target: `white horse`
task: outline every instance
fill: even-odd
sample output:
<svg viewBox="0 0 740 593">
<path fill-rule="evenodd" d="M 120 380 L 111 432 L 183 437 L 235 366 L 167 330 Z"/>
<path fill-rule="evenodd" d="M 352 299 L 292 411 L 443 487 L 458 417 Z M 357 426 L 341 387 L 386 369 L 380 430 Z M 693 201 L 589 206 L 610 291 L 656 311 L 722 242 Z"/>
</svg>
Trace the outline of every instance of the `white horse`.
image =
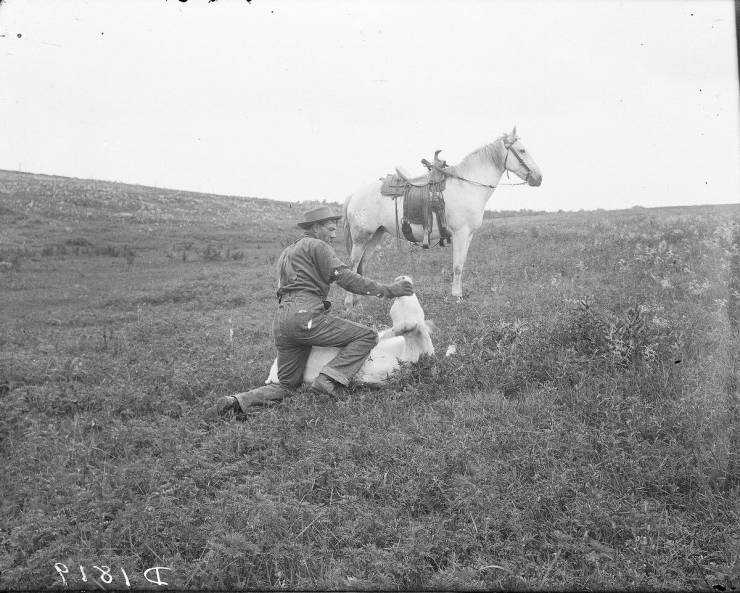
<svg viewBox="0 0 740 593">
<path fill-rule="evenodd" d="M 542 173 L 516 134 L 516 127 L 509 133 L 467 155 L 459 164 L 445 168 L 446 182 L 444 197 L 447 225 L 452 235 L 453 268 L 452 294 L 460 300 L 462 296 L 462 273 L 473 233 L 482 225 L 485 206 L 504 172 L 511 171 L 530 186 L 539 186 L 542 181 Z M 362 274 L 363 262 L 368 250 L 376 246 L 385 232 L 405 240 L 398 228 L 398 213 L 403 211 L 403 197 L 395 198 L 400 202 L 395 204 L 393 198 L 381 194 L 382 180 L 378 180 L 354 193 L 344 201 L 344 228 L 346 245 L 353 271 Z M 344 305 L 349 308 L 354 304 L 355 296 L 347 292 Z M 422 236 L 422 225 L 411 224 L 414 236 Z"/>
</svg>

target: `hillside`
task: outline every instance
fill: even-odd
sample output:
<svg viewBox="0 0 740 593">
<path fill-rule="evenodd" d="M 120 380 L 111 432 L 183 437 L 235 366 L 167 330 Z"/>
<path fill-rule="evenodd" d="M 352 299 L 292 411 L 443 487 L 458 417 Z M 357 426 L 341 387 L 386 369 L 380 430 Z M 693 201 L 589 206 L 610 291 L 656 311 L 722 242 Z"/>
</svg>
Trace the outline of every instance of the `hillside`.
<svg viewBox="0 0 740 593">
<path fill-rule="evenodd" d="M 23 247 L 28 249 L 78 243 L 93 239 L 121 247 L 133 242 L 137 250 L 152 250 L 186 240 L 198 246 L 202 242 L 227 244 L 273 243 L 295 233 L 295 224 L 304 210 L 323 204 L 315 201 L 286 202 L 250 197 L 216 195 L 97 180 L 0 170 L 0 250 Z M 633 208 L 629 210 L 607 212 L 628 217 L 667 216 L 698 216 L 709 213 L 731 219 L 738 211 L 738 205 Z M 486 220 L 516 218 L 525 223 L 535 217 L 544 224 L 554 220 L 585 220 L 603 215 L 608 211 L 546 213 L 548 212 L 523 211 L 485 211 Z M 331 204 L 338 211 L 342 205 Z"/>
<path fill-rule="evenodd" d="M 319 205 L 311 201 L 292 203 L 245 197 L 213 195 L 110 182 L 6 171 L 0 170 L 0 224 L 3 232 L 0 236 L 0 248 L 23 245 L 29 248 L 64 242 L 78 236 L 100 238 L 115 244 L 135 239 L 138 248 L 146 248 L 171 240 L 178 240 L 191 235 L 197 240 L 204 232 L 211 241 L 217 238 L 223 241 L 234 239 L 249 242 L 270 241 L 276 236 L 294 229 L 293 218 L 299 217 L 302 210 Z"/>
<path fill-rule="evenodd" d="M 437 328 L 432 337 L 438 354 L 403 368 L 382 390 L 355 386 L 342 398 L 317 397 L 303 388 L 280 404 L 251 411 L 243 421 L 203 419 L 203 411 L 219 397 L 262 385 L 275 354 L 270 331 L 275 308 L 275 263 L 282 248 L 297 234 L 301 209 L 313 206 L 0 171 L 0 531 L 0 589 L 155 588 L 153 567 L 161 567 L 161 580 L 176 589 L 407 590 L 613 589 L 730 590 L 740 583 L 740 378 L 740 209 L 737 205 L 491 217 L 474 237 L 464 275 L 464 301 L 450 297 L 451 251 L 382 244 L 368 262 L 367 275 L 387 283 L 400 273 L 412 274 L 419 301 Z M 341 289 L 331 288 L 334 313 L 379 328 L 389 323 L 390 301 L 367 298 L 358 309 L 343 311 Z M 441 355 L 453 343 L 457 354 Z"/>
</svg>

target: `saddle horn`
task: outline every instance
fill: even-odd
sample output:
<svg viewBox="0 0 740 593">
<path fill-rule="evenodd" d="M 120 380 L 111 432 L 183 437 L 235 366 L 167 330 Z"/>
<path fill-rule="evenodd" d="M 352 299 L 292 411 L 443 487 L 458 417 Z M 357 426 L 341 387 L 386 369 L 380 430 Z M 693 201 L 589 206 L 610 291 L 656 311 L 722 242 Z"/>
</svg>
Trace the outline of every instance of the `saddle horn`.
<svg viewBox="0 0 740 593">
<path fill-rule="evenodd" d="M 442 152 L 441 148 L 440 150 L 436 150 L 434 154 L 434 164 L 438 167 L 444 168 L 448 166 L 447 165 L 446 160 L 442 159 L 441 159 L 437 156 Z"/>
</svg>

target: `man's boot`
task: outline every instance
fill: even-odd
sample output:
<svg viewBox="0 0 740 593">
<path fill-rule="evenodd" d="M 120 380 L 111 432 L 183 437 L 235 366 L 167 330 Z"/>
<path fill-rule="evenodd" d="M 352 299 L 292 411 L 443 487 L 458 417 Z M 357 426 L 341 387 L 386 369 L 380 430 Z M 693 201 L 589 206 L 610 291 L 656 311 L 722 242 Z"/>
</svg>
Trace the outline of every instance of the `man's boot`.
<svg viewBox="0 0 740 593">
<path fill-rule="evenodd" d="M 220 417 L 226 417 L 235 416 L 241 413 L 241 408 L 237 400 L 234 396 L 222 396 L 217 400 L 216 404 L 207 409 L 204 415 L 208 419 Z"/>
<path fill-rule="evenodd" d="M 335 396 L 340 395 L 344 393 L 344 386 L 336 382 L 321 372 L 312 383 L 311 389 L 314 393 Z"/>
</svg>

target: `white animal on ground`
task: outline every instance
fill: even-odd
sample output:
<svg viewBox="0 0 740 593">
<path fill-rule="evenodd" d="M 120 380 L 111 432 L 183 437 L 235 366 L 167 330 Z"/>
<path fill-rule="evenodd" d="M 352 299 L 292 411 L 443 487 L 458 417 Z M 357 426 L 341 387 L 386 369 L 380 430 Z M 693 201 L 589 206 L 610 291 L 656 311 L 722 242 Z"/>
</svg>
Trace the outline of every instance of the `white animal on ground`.
<svg viewBox="0 0 740 593">
<path fill-rule="evenodd" d="M 386 381 L 391 374 L 400 367 L 400 362 L 417 362 L 422 354 L 434 354 L 434 348 L 430 334 L 434 327 L 433 322 L 425 320 L 425 315 L 416 295 L 395 298 L 390 310 L 393 326 L 379 333 L 379 342 L 371 351 L 369 356 L 354 378 L 360 384 L 380 384 Z M 311 383 L 318 375 L 321 369 L 336 356 L 339 348 L 314 346 L 308 359 L 303 378 L 304 383 Z M 272 365 L 266 384 L 278 383 L 277 358 Z"/>
</svg>

